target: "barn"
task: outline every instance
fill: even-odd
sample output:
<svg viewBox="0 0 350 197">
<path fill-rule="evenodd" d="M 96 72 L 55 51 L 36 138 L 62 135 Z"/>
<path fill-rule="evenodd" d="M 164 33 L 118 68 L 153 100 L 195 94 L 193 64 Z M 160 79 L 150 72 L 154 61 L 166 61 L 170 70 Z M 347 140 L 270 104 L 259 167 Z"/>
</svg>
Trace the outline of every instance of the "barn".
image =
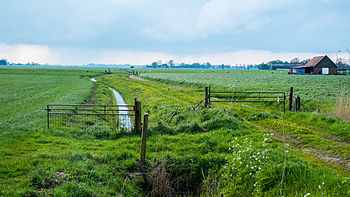
<svg viewBox="0 0 350 197">
<path fill-rule="evenodd" d="M 292 67 L 290 73 L 293 74 L 337 74 L 337 70 L 338 68 L 334 62 L 326 55 L 324 56 L 317 56 L 313 58 L 305 65 L 304 66 Z"/>
</svg>

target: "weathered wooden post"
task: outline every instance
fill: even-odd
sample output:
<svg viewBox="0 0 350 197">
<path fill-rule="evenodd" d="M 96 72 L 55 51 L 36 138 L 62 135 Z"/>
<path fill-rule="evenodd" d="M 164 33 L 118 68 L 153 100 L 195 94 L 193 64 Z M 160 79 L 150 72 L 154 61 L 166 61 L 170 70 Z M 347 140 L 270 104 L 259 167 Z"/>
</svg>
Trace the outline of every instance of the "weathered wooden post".
<svg viewBox="0 0 350 197">
<path fill-rule="evenodd" d="M 208 105 L 210 108 L 211 104 L 211 99 L 210 101 L 211 93 L 211 88 L 209 85 L 208 92 Z"/>
<path fill-rule="evenodd" d="M 143 123 L 143 127 L 141 137 L 141 162 L 144 164 L 145 163 L 146 151 L 147 132 L 148 126 L 148 113 L 146 113 L 145 115 L 144 113 Z"/>
<path fill-rule="evenodd" d="M 141 102 L 136 99 L 138 98 L 135 98 L 135 123 L 134 128 L 136 132 L 140 133 L 141 131 Z"/>
<path fill-rule="evenodd" d="M 47 128 L 50 129 L 50 119 L 49 114 L 50 116 L 50 109 L 48 104 L 47 106 Z"/>
<path fill-rule="evenodd" d="M 301 106 L 300 100 L 300 96 L 297 96 L 297 104 L 296 102 L 297 107 L 297 111 L 300 111 L 300 104 Z"/>
<path fill-rule="evenodd" d="M 283 105 L 283 110 L 285 114 L 285 108 L 286 94 L 284 93 L 283 92 L 284 96 Z"/>
<path fill-rule="evenodd" d="M 292 111 L 293 101 L 293 87 L 290 88 L 289 101 L 289 111 Z"/>
<path fill-rule="evenodd" d="M 206 87 L 205 88 L 205 108 L 207 108 L 209 103 L 209 90 L 208 86 Z"/>
</svg>

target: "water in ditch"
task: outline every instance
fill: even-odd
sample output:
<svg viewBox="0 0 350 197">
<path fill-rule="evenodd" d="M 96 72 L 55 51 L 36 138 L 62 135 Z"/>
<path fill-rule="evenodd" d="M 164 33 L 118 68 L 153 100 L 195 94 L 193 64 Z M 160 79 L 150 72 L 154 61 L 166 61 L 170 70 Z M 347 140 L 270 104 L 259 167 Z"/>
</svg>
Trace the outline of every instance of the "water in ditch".
<svg viewBox="0 0 350 197">
<path fill-rule="evenodd" d="M 133 128 L 132 127 L 131 117 L 127 115 L 128 113 L 128 111 L 120 111 L 119 114 L 126 114 L 124 115 L 120 115 L 119 118 L 119 122 L 120 126 L 124 128 L 129 131 Z M 118 106 L 119 105 L 126 105 L 125 101 L 119 93 L 119 92 L 111 88 L 110 88 L 112 91 L 115 97 Z M 127 110 L 130 108 L 126 107 L 122 107 L 122 106 L 118 108 L 121 110 Z"/>
<path fill-rule="evenodd" d="M 123 114 L 119 116 L 119 121 L 120 127 L 121 127 L 129 131 L 132 129 L 132 124 L 131 117 L 127 115 L 128 113 L 128 111 L 120 111 L 119 114 Z M 117 105 L 126 105 L 125 101 L 124 100 L 118 91 L 115 90 L 111 88 L 108 88 L 113 92 Z M 129 107 L 124 107 L 122 106 L 118 108 L 121 110 L 127 110 L 128 108 Z M 91 81 L 96 82 L 98 81 L 94 78 L 91 78 Z"/>
</svg>

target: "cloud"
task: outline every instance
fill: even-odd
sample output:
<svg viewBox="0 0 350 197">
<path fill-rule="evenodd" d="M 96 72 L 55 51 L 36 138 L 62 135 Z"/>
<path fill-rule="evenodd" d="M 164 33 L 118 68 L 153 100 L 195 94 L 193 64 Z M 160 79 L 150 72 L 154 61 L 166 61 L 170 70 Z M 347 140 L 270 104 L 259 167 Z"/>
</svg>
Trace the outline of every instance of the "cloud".
<svg viewBox="0 0 350 197">
<path fill-rule="evenodd" d="M 113 64 L 124 64 L 143 65 L 150 64 L 154 61 L 161 60 L 164 62 L 171 59 L 178 63 L 184 62 L 189 63 L 197 62 L 202 63 L 209 62 L 213 64 L 228 64 L 235 66 L 238 64 L 259 64 L 263 62 L 267 62 L 273 60 L 278 60 L 289 61 L 294 58 L 297 57 L 302 60 L 318 55 L 324 55 L 326 54 L 309 53 L 277 53 L 269 51 L 259 50 L 242 50 L 223 53 L 217 53 L 197 55 L 180 55 L 165 53 L 154 51 L 142 51 L 120 50 L 94 50 L 83 48 L 59 47 L 51 47 L 44 45 L 26 45 L 22 44 L 12 45 L 0 43 L 0 58 L 8 59 L 10 62 L 21 63 L 34 62 L 42 64 L 69 65 L 82 65 L 90 63 Z M 344 58 L 348 58 L 347 53 L 340 53 L 339 57 Z M 334 60 L 337 54 L 327 54 L 327 55 Z"/>
<path fill-rule="evenodd" d="M 253 31 L 259 29 L 272 20 L 267 16 L 267 12 L 283 7 L 287 6 L 293 1 L 289 0 L 282 1 L 276 0 L 268 0 L 264 1 L 258 0 L 252 0 L 248 1 L 244 0 L 211 0 L 209 1 L 203 2 L 196 7 L 191 8 L 181 5 L 174 6 L 169 8 L 171 4 L 165 5 L 163 9 L 155 10 L 155 14 L 157 17 L 145 19 L 148 26 L 141 31 L 141 33 L 158 40 L 168 41 L 175 40 L 187 40 L 206 39 L 211 36 L 218 36 L 234 34 L 244 31 Z"/>
<path fill-rule="evenodd" d="M 32 62 L 36 62 L 44 64 L 48 62 L 58 62 L 58 55 L 51 50 L 48 46 L 42 45 L 32 45 L 24 44 L 8 45 L 4 43 L 0 43 L 0 58 L 4 58 L 7 59 L 12 62 L 20 62 L 25 63 Z"/>
</svg>

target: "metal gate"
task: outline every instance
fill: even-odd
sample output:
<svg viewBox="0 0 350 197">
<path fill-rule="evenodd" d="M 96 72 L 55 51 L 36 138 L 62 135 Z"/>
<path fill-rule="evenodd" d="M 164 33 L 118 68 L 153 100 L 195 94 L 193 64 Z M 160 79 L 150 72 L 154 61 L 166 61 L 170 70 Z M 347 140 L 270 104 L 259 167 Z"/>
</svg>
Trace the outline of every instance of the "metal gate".
<svg viewBox="0 0 350 197">
<path fill-rule="evenodd" d="M 285 106 L 286 94 L 283 92 L 255 92 L 249 91 L 251 92 L 219 91 L 211 91 L 211 87 L 205 87 L 205 105 L 206 107 L 210 106 L 211 103 L 230 102 L 234 103 L 235 102 L 257 103 L 276 103 L 283 104 L 283 110 L 285 113 Z"/>
<path fill-rule="evenodd" d="M 135 99 L 135 105 L 101 105 L 79 104 L 48 104 L 46 109 L 47 113 L 47 128 L 72 129 L 72 128 L 86 130 L 110 130 L 124 129 L 129 131 L 133 130 L 137 130 L 140 124 L 141 120 L 141 103 Z"/>
</svg>

